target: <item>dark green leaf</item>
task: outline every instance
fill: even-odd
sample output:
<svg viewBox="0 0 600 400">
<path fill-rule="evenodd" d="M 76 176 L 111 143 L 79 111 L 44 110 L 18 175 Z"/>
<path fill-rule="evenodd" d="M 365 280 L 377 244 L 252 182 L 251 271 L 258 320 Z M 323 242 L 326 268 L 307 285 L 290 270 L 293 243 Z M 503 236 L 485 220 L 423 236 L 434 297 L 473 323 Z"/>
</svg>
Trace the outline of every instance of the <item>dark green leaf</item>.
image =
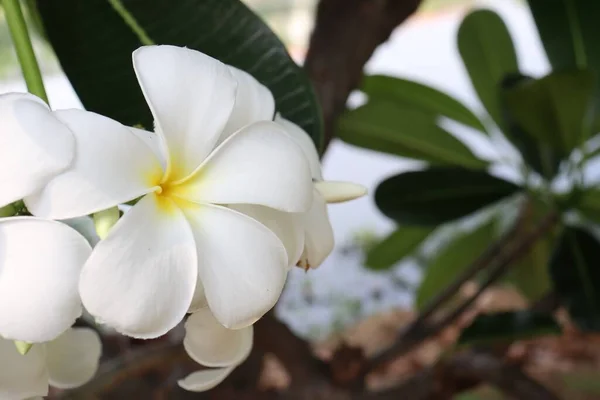
<svg viewBox="0 0 600 400">
<path fill-rule="evenodd" d="M 388 101 L 371 101 L 358 108 L 347 112 L 340 118 L 338 126 L 338 136 L 347 143 L 370 149 L 437 164 L 459 165 L 468 168 L 485 168 L 487 163 L 479 159 L 462 143 L 445 130 L 437 126 L 435 117 L 421 110 L 406 108 Z"/>
<path fill-rule="evenodd" d="M 492 176 L 485 172 L 449 167 L 434 167 L 426 170 L 405 172 L 387 179 L 380 184 L 376 190 L 375 197 L 376 204 L 383 213 L 401 224 L 414 225 L 436 225 L 468 215 L 484 207 L 515 193 L 520 188 L 514 184 Z"/>
<path fill-rule="evenodd" d="M 289 56 L 284 46 L 262 20 L 238 0 L 155 0 L 150 3 L 144 0 L 121 0 L 122 4 L 154 43 L 184 46 L 201 51 L 224 62 L 249 72 L 273 92 L 279 113 L 305 128 L 319 147 L 322 137 L 320 110 L 311 85 L 306 75 Z M 148 129 L 152 128 L 153 121 L 132 68 L 131 55 L 142 43 L 107 0 L 39 0 L 37 4 L 47 34 L 64 70 L 86 109 L 111 117 L 127 125 L 141 124 Z"/>
<path fill-rule="evenodd" d="M 385 270 L 391 267 L 415 251 L 419 246 L 430 234 L 434 229 L 430 227 L 408 226 L 401 226 L 395 231 L 372 248 L 368 252 L 365 264 L 367 268 L 378 271 Z"/>
<path fill-rule="evenodd" d="M 578 200 L 576 207 L 584 216 L 597 223 L 600 223 L 600 189 L 596 188 L 585 190 L 581 195 Z"/>
<path fill-rule="evenodd" d="M 528 0 L 539 33 L 548 58 L 555 71 L 577 68 L 587 68 L 594 72 L 597 78 L 600 73 L 600 48 L 597 43 L 600 36 L 600 2 L 596 0 Z M 600 127 L 600 81 L 596 81 L 594 100 L 594 130 L 598 131 Z"/>
<path fill-rule="evenodd" d="M 598 263 L 600 252 L 600 242 L 588 232 L 582 229 L 569 227 L 565 229 L 550 262 L 550 272 L 555 291 L 568 310 L 574 322 L 583 330 L 600 331 L 600 269 Z"/>
<path fill-rule="evenodd" d="M 374 75 L 372 76 L 365 76 L 362 82 L 361 90 L 367 94 L 370 100 L 385 99 L 396 103 L 400 106 L 413 107 L 428 112 L 435 116 L 444 116 L 486 133 L 486 128 L 474 113 L 456 99 L 446 94 L 431 87 L 412 81 L 394 77 L 381 75 Z"/>
<path fill-rule="evenodd" d="M 510 111 L 506 103 L 505 92 L 520 85 L 533 80 L 530 77 L 519 74 L 512 74 L 505 77 L 501 83 L 502 93 L 501 97 L 503 114 L 505 126 L 505 135 L 519 150 L 525 162 L 534 170 L 547 179 L 551 179 L 558 173 L 561 160 L 561 156 L 551 146 L 544 142 L 539 141 L 522 128 Z"/>
<path fill-rule="evenodd" d="M 470 232 L 460 235 L 438 252 L 428 265 L 423 279 L 416 294 L 416 305 L 419 310 L 425 305 L 436 295 L 446 287 L 476 259 L 477 259 L 494 240 L 495 232 L 493 221 L 489 221 Z"/>
<path fill-rule="evenodd" d="M 458 345 L 466 345 L 501 342 L 508 343 L 518 340 L 524 340 L 531 339 L 542 336 L 557 335 L 561 333 L 561 328 L 551 314 L 541 313 L 525 310 L 520 311 L 492 313 L 479 315 L 461 334 L 458 341 Z"/>
<path fill-rule="evenodd" d="M 471 13 L 464 18 L 458 32 L 458 48 L 474 88 L 486 110 L 499 127 L 504 128 L 501 111 L 499 91 L 501 81 L 506 75 L 519 72 L 517 57 L 511 37 L 502 19 L 495 13 L 489 10 L 478 10 Z"/>
<path fill-rule="evenodd" d="M 595 77 L 591 72 L 582 70 L 565 71 L 555 72 L 538 80 L 529 80 L 505 90 L 503 94 L 507 109 L 514 121 L 525 131 L 541 143 L 546 143 L 559 153 L 563 158 L 568 156 L 572 150 L 586 140 L 590 132 L 589 125 L 590 108 Z"/>
</svg>

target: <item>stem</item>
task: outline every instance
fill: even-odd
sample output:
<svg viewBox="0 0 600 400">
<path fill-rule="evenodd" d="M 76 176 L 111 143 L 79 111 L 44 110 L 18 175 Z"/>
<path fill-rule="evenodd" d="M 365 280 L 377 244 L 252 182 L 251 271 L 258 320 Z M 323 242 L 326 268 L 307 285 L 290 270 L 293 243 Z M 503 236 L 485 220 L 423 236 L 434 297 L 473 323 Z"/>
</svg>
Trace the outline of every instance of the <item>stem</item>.
<svg viewBox="0 0 600 400">
<path fill-rule="evenodd" d="M 28 91 L 48 103 L 48 99 L 46 93 L 38 63 L 34 52 L 25 20 L 20 5 L 19 0 L 3 0 L 2 2 L 8 25 Z"/>
</svg>

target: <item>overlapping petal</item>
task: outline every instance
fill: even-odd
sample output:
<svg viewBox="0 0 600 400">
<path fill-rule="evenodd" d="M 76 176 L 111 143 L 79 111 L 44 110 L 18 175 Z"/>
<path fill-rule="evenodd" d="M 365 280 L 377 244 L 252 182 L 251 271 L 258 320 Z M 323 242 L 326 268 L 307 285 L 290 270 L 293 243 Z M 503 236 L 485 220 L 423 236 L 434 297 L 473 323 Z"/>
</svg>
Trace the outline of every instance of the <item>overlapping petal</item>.
<svg viewBox="0 0 600 400">
<path fill-rule="evenodd" d="M 13 341 L 0 338 L 0 358 L 2 365 L 0 369 L 0 399 L 7 400 L 20 400 L 37 396 L 45 396 L 48 392 L 48 374 L 46 366 L 46 357 L 44 345 L 34 345 L 25 356 L 18 353 Z"/>
<path fill-rule="evenodd" d="M 218 321 L 226 327 L 235 329 L 244 327 L 253 323 L 274 306 L 282 291 L 287 274 L 287 253 L 282 243 L 273 232 L 257 221 L 243 214 L 228 208 L 214 205 L 196 205 L 191 203 L 183 209 L 193 231 L 196 245 L 200 278 L 203 284 L 208 304 Z"/>
<path fill-rule="evenodd" d="M 191 303 L 197 277 L 196 245 L 190 227 L 182 213 L 169 199 L 151 194 L 145 196 L 122 217 L 106 238 L 97 245 L 81 272 L 80 291 L 84 306 L 93 315 L 122 333 L 133 337 L 144 338 L 158 337 L 171 329 L 182 320 Z"/>
<path fill-rule="evenodd" d="M 0 159 L 2 163 L 0 170 L 0 207 L 11 203 L 39 190 L 54 176 L 68 167 L 73 159 L 74 139 L 69 129 L 54 116 L 48 107 L 41 99 L 29 94 L 13 93 L 0 96 Z"/>
<path fill-rule="evenodd" d="M 157 133 L 163 136 L 169 150 L 169 158 L 167 174 L 170 180 L 177 180 L 185 177 L 194 170 L 211 151 L 227 123 L 235 102 L 237 83 L 229 68 L 219 61 L 199 52 L 185 48 L 167 45 L 141 47 L 133 53 L 133 64 L 140 85 L 154 117 Z"/>
<path fill-rule="evenodd" d="M 73 328 L 68 330 L 56 339 L 46 344 L 47 364 L 50 384 L 56 388 L 65 389 L 75 388 L 86 383 L 94 376 L 97 371 L 102 348 L 99 336 L 96 332 L 88 328 Z"/>
<path fill-rule="evenodd" d="M 303 212 L 309 208 L 312 200 L 312 182 L 307 161 L 299 147 L 284 133 L 279 125 L 273 122 L 263 121 L 245 127 L 237 132 L 219 146 L 191 177 L 181 184 L 171 189 L 173 195 L 200 203 L 229 204 L 257 204 L 288 212 Z"/>
<path fill-rule="evenodd" d="M 29 210 L 36 216 L 54 219 L 65 219 L 89 214 L 106 209 L 131 200 L 151 191 L 159 183 L 163 173 L 160 163 L 152 150 L 128 128 L 113 120 L 94 113 L 74 109 L 55 112 L 56 116 L 71 129 L 76 139 L 76 157 L 68 170 L 51 180 L 43 190 L 24 199 Z"/>
<path fill-rule="evenodd" d="M 67 225 L 57 222 L 28 217 L 15 217 L 0 219 L 0 335 L 5 338 L 34 343 L 50 341 L 69 328 L 81 312 L 81 304 L 77 290 L 80 271 L 91 251 L 90 246 L 84 237 Z"/>
<path fill-rule="evenodd" d="M 304 221 L 306 233 L 305 242 L 305 247 L 303 257 L 302 266 L 309 268 L 316 268 L 322 263 L 333 250 L 334 246 L 334 236 L 332 227 L 328 216 L 327 205 L 323 197 L 315 189 L 314 194 L 314 199 L 312 207 L 304 216 Z"/>
<path fill-rule="evenodd" d="M 323 179 L 319 157 L 319 155 L 314 143 L 310 137 L 302 128 L 290 121 L 278 115 L 275 117 L 275 122 L 281 125 L 289 136 L 299 145 L 308 161 L 310 166 L 312 178 L 319 181 Z"/>
<path fill-rule="evenodd" d="M 266 87 L 257 81 L 254 77 L 242 70 L 229 66 L 234 77 L 238 83 L 235 104 L 228 121 L 219 139 L 219 143 L 225 140 L 233 133 L 247 125 L 260 121 L 269 121 L 273 120 L 275 109 L 275 102 L 272 94 Z"/>
<path fill-rule="evenodd" d="M 224 327 L 217 321 L 208 308 L 205 308 L 194 313 L 188 318 L 185 325 L 186 333 L 183 344 L 189 356 L 200 364 L 209 367 L 227 367 L 241 363 L 249 354 L 252 348 L 253 340 L 253 329 L 251 326 L 236 330 L 228 329 Z"/>
</svg>

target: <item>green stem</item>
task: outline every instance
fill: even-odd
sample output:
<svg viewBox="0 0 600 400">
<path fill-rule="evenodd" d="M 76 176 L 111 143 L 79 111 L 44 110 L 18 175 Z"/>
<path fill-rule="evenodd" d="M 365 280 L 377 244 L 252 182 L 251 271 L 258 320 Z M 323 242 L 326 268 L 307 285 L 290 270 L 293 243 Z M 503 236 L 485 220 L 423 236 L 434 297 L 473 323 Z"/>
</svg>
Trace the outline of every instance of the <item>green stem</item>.
<svg viewBox="0 0 600 400">
<path fill-rule="evenodd" d="M 3 0 L 2 2 L 6 18 L 22 71 L 29 92 L 37 96 L 42 99 L 47 103 L 48 101 L 41 74 L 39 67 L 32 45 L 28 30 L 19 1 L 20 0 Z"/>
</svg>

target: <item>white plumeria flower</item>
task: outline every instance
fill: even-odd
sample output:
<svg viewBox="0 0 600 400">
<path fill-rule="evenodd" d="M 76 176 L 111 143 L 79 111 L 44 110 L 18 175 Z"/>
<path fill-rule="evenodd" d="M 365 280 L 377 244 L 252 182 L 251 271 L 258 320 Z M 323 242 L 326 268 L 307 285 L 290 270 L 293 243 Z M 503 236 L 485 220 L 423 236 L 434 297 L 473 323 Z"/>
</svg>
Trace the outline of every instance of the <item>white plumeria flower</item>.
<svg viewBox="0 0 600 400">
<path fill-rule="evenodd" d="M 246 205 L 236 208 L 262 222 L 282 238 L 290 256 L 290 266 L 297 265 L 305 269 L 316 268 L 327 258 L 334 248 L 334 236 L 327 210 L 327 204 L 345 202 L 364 196 L 367 192 L 364 186 L 348 182 L 334 181 L 324 181 L 322 174 L 318 152 L 313 142 L 305 131 L 295 124 L 277 115 L 275 121 L 281 125 L 289 136 L 301 147 L 309 163 L 314 184 L 312 205 L 308 212 L 297 214 L 285 214 L 274 210 Z"/>
<path fill-rule="evenodd" d="M 13 342 L 9 340 L 0 338 L 0 400 L 20 400 L 40 396 L 46 396 L 48 392 L 48 385 L 62 389 L 69 389 L 83 385 L 93 377 L 97 370 L 101 353 L 101 344 L 98 334 L 89 328 L 73 328 L 66 331 L 54 340 L 47 343 L 34 345 L 26 355 L 19 354 Z"/>
<path fill-rule="evenodd" d="M 253 343 L 253 325 L 237 330 L 231 330 L 224 327 L 219 323 L 208 309 L 204 308 L 192 314 L 187 320 L 185 324 L 186 333 L 183 342 L 185 350 L 192 359 L 202 365 L 211 368 L 194 372 L 178 382 L 181 387 L 189 391 L 202 392 L 213 388 L 219 384 L 240 364 L 249 356 Z"/>
<path fill-rule="evenodd" d="M 0 336 L 6 339 L 34 343 L 40 343 L 54 339 L 68 329 L 82 313 L 82 307 L 78 292 L 78 282 L 81 269 L 91 251 L 90 245 L 79 233 L 62 223 L 30 217 L 0 218 Z M 0 196 L 0 208 L 39 190 L 56 174 L 68 167 L 73 158 L 74 140 L 68 128 L 55 118 L 44 102 L 34 96 L 26 94 L 9 94 L 0 96 L 0 181 L 2 185 Z"/>
<path fill-rule="evenodd" d="M 162 335 L 179 323 L 187 312 L 207 304 L 221 324 L 233 329 L 251 325 L 275 304 L 286 280 L 288 256 L 281 239 L 261 223 L 233 209 L 231 205 L 252 204 L 287 212 L 305 212 L 312 203 L 310 168 L 299 146 L 284 133 L 281 126 L 270 120 L 275 112 L 271 94 L 251 76 L 196 51 L 172 46 L 147 46 L 134 51 L 133 64 L 141 87 L 155 119 L 156 134 L 128 128 L 108 118 L 78 110 L 57 111 L 56 115 L 76 136 L 76 158 L 69 170 L 55 178 L 40 192 L 24 199 L 28 209 L 35 215 L 56 219 L 69 218 L 94 213 L 142 196 L 96 247 L 83 269 L 79 288 L 85 308 L 95 317 L 127 335 L 140 338 L 150 338 Z"/>
</svg>

